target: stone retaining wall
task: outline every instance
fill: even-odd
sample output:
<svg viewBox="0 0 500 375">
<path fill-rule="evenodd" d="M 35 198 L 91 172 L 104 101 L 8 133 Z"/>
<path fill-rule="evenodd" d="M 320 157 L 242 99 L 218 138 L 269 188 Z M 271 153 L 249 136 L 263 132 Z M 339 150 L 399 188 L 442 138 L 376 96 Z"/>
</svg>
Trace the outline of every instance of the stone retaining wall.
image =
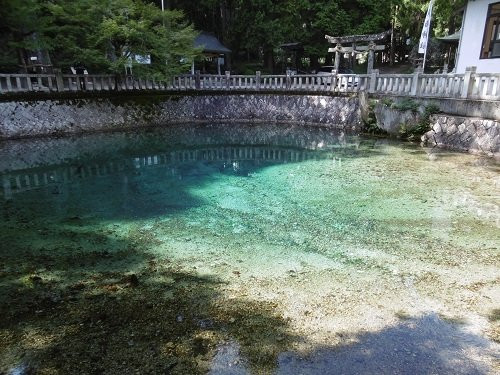
<svg viewBox="0 0 500 375">
<path fill-rule="evenodd" d="M 490 156 L 500 157 L 500 123 L 499 121 L 468 117 L 463 117 L 443 115 L 435 115 L 431 117 L 431 130 L 422 136 L 422 142 L 427 145 L 440 147 L 469 152 L 486 154 Z"/>
<path fill-rule="evenodd" d="M 173 122 L 234 120 L 243 121 L 309 123 L 344 129 L 355 129 L 360 127 L 361 123 L 358 97 L 342 97 L 303 95 L 254 94 L 238 95 L 192 95 L 178 96 L 153 94 L 149 95 L 114 97 L 98 97 L 73 99 L 9 101 L 0 102 L 0 139 L 6 139 L 113 130 L 126 130 L 151 126 L 166 125 Z"/>
<path fill-rule="evenodd" d="M 211 94 L 195 95 L 186 93 L 185 95 L 144 94 L 131 96 L 121 96 L 49 99 L 45 98 L 4 101 L 0 101 L 0 139 L 8 139 L 83 133 L 115 130 L 122 131 L 154 126 L 164 126 L 170 123 L 202 121 L 226 121 L 273 123 L 306 123 L 347 130 L 360 130 L 362 125 L 360 98 L 349 96 L 330 96 L 253 93 L 241 94 Z M 463 117 L 455 115 L 438 115 L 432 117 L 432 129 L 422 137 L 423 144 L 499 156 L 500 128 L 500 120 L 489 120 L 482 118 Z"/>
</svg>

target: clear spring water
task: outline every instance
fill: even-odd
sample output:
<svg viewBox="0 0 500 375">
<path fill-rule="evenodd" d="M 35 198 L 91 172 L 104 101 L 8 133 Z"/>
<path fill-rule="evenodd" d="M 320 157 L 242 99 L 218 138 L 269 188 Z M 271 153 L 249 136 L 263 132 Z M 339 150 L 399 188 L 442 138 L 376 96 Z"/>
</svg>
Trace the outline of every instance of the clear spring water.
<svg viewBox="0 0 500 375">
<path fill-rule="evenodd" d="M 323 128 L 246 124 L 196 125 L 191 124 L 135 133 L 98 134 L 73 138 L 17 141 L 0 143 L 0 303 L 0 371 L 16 373 L 146 373 L 277 374 L 398 373 L 481 374 L 497 372 L 500 304 L 499 245 L 500 241 L 499 166 L 493 160 L 464 154 L 427 150 L 411 144 L 348 135 Z"/>
</svg>

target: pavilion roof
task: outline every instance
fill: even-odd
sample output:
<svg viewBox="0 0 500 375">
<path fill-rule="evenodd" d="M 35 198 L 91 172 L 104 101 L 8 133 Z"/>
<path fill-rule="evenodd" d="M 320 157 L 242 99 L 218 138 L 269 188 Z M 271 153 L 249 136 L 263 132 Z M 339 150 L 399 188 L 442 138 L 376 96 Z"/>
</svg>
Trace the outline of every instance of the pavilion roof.
<svg viewBox="0 0 500 375">
<path fill-rule="evenodd" d="M 445 43 L 450 43 L 452 44 L 459 43 L 461 32 L 461 30 L 459 30 L 453 34 L 443 37 L 436 38 L 439 40 Z"/>
<path fill-rule="evenodd" d="M 217 38 L 214 34 L 207 32 L 202 31 L 195 39 L 194 43 L 195 47 L 199 47 L 203 48 L 203 52 L 205 53 L 226 54 L 231 53 L 231 50 L 224 46 Z"/>
<path fill-rule="evenodd" d="M 295 42 L 291 43 L 285 43 L 280 45 L 280 48 L 284 50 L 297 51 L 303 51 L 304 49 L 302 43 L 298 42 Z"/>
</svg>

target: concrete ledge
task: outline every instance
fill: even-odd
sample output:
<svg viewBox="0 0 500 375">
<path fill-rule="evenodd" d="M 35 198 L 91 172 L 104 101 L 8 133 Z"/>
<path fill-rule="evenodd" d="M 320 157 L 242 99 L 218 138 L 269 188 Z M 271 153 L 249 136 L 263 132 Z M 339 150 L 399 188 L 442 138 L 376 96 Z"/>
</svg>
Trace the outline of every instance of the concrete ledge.
<svg viewBox="0 0 500 375">
<path fill-rule="evenodd" d="M 425 97 L 414 97 L 391 95 L 375 95 L 374 98 L 389 98 L 393 99 L 395 103 L 399 103 L 405 100 L 411 99 L 423 106 L 427 106 L 433 104 L 440 108 L 440 112 L 455 116 L 472 117 L 500 121 L 500 101 L 488 100 L 453 99 L 448 99 Z"/>
</svg>

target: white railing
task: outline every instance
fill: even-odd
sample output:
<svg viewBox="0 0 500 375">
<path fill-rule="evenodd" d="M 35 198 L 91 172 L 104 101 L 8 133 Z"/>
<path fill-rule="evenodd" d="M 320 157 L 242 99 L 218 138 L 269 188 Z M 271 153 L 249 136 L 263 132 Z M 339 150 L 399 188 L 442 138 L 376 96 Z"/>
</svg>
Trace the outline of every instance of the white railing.
<svg viewBox="0 0 500 375">
<path fill-rule="evenodd" d="M 463 74 L 424 74 L 420 73 L 395 75 L 373 73 L 370 78 L 371 85 L 367 92 L 379 94 L 388 94 L 405 96 L 447 98 L 475 99 L 500 100 L 500 74 L 497 73 L 493 74 L 476 73 L 474 68 L 470 68 Z"/>
<path fill-rule="evenodd" d="M 254 160 L 261 161 L 288 162 L 297 162 L 309 160 L 319 160 L 329 156 L 327 155 L 319 154 L 313 150 L 294 149 L 266 146 L 232 146 L 230 147 L 206 147 L 190 150 L 179 150 L 161 154 L 136 157 L 130 159 L 118 160 L 79 166 L 55 166 L 49 169 L 35 170 L 23 170 L 11 172 L 4 174 L 0 173 L 0 195 L 9 200 L 15 194 L 48 186 L 69 183 L 89 178 L 102 177 L 132 169 L 136 169 L 162 167 L 175 165 L 181 162 L 206 161 L 224 161 L 228 162 Z M 348 147 L 355 147 L 351 143 Z"/>
<path fill-rule="evenodd" d="M 62 75 L 62 85 L 63 91 L 110 91 L 115 89 L 116 85 L 114 77 L 107 75 Z"/>
<path fill-rule="evenodd" d="M 159 81 L 128 76 L 122 77 L 107 75 L 73 75 L 51 74 L 0 74 L 0 94 L 24 92 L 129 91 L 146 90 L 169 91 L 188 91 L 192 90 L 217 91 L 255 91 L 338 93 L 354 93 L 363 91 L 374 94 L 422 97 L 500 100 L 500 74 L 477 74 L 474 68 L 470 68 L 463 74 L 423 74 L 419 72 L 412 74 L 380 74 L 376 71 L 368 75 L 338 74 L 262 75 L 258 72 L 254 75 L 232 75 L 228 72 L 223 75 L 208 75 L 197 73 L 193 75 L 182 75 L 176 76 L 167 81 Z"/>
<path fill-rule="evenodd" d="M 58 91 L 55 79 L 55 75 L 45 74 L 0 74 L 0 93 L 11 92 L 40 91 L 44 91 L 48 92 L 53 91 Z"/>
<path fill-rule="evenodd" d="M 477 75 L 473 75 L 471 78 L 469 97 L 476 98 L 487 99 L 491 99 L 495 100 L 500 98 L 500 74 L 481 74 Z"/>
<path fill-rule="evenodd" d="M 421 96 L 442 97 L 446 97 L 457 98 L 461 97 L 464 84 L 464 75 L 433 74 L 433 75 L 425 74 L 420 76 L 420 80 L 417 93 Z"/>
</svg>

